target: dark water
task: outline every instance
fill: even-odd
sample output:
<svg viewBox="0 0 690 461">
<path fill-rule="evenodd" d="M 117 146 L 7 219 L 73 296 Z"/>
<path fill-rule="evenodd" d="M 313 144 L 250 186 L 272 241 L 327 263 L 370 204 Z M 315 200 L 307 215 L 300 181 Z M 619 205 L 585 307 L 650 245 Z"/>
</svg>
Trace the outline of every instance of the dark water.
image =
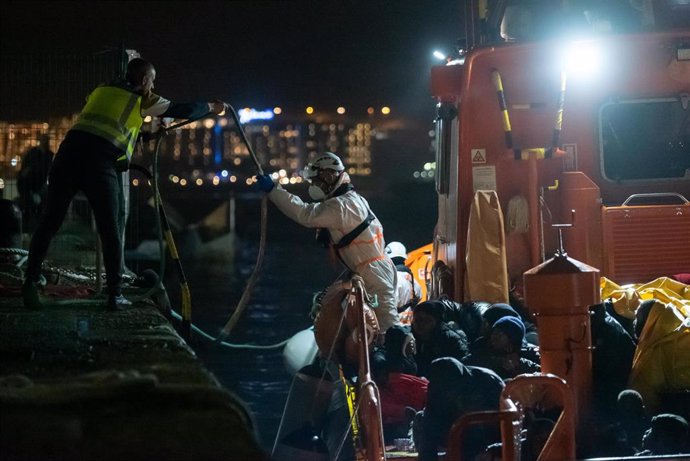
<svg viewBox="0 0 690 461">
<path fill-rule="evenodd" d="M 234 343 L 275 344 L 312 325 L 309 315 L 313 294 L 325 288 L 339 275 L 341 268 L 328 260 L 327 253 L 314 242 L 314 231 L 294 224 L 270 205 L 268 220 L 269 231 L 263 270 L 245 312 L 228 341 Z M 292 378 L 283 366 L 282 349 L 260 350 L 217 348 L 201 344 L 194 346 L 201 360 L 225 387 L 235 392 L 250 408 L 257 426 L 262 445 L 268 450 L 272 448 Z M 209 261 L 182 261 L 192 294 L 193 323 L 215 337 L 232 314 L 255 263 L 259 233 L 258 219 L 259 201 L 255 198 L 238 202 L 238 239 L 234 259 Z M 396 194 L 374 194 L 369 200 L 373 210 L 383 222 L 387 240 L 403 240 L 412 249 L 430 241 L 435 217 L 433 186 L 427 184 L 417 193 L 407 190 L 410 196 L 401 197 Z M 174 306 L 178 305 L 174 271 L 168 270 L 169 287 Z"/>
</svg>

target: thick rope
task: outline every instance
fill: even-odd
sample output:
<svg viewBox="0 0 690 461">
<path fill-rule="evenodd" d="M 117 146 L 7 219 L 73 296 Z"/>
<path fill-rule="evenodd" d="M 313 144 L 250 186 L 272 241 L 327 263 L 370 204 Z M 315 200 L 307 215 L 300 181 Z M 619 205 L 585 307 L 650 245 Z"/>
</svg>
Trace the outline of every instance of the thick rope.
<svg viewBox="0 0 690 461">
<path fill-rule="evenodd" d="M 264 259 L 267 228 L 267 197 L 264 193 L 261 203 L 260 244 L 254 269 L 247 282 L 245 289 L 235 310 L 216 340 L 217 343 L 222 343 L 230 334 L 232 330 L 238 322 L 246 307 L 257 280 Z M 229 105 L 229 109 L 233 117 L 235 124 L 250 155 L 255 165 L 259 175 L 263 175 L 263 170 L 240 123 L 238 115 L 233 107 Z"/>
</svg>

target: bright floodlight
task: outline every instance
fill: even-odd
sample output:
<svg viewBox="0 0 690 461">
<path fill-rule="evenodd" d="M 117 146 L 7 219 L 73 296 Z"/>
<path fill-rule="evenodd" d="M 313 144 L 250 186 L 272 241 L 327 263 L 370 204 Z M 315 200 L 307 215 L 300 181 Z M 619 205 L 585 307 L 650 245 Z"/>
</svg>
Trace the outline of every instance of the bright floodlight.
<svg viewBox="0 0 690 461">
<path fill-rule="evenodd" d="M 433 53 L 433 56 L 438 59 L 440 60 L 444 60 L 446 59 L 446 55 L 440 51 L 439 50 L 435 50 Z"/>
<path fill-rule="evenodd" d="M 563 56 L 563 67 L 568 73 L 569 78 L 590 78 L 598 74 L 602 66 L 602 51 L 597 43 L 593 42 L 573 42 L 567 47 Z"/>
</svg>

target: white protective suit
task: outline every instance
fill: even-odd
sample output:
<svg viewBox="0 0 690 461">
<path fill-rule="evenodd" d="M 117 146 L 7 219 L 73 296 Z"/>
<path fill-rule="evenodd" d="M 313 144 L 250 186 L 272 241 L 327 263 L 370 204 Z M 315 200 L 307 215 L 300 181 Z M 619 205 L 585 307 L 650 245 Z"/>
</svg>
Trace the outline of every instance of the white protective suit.
<svg viewBox="0 0 690 461">
<path fill-rule="evenodd" d="M 400 322 L 396 306 L 396 271 L 393 263 L 384 252 L 385 245 L 382 226 L 378 219 L 374 219 L 367 228 L 348 245 L 339 250 L 340 256 L 349 269 L 355 272 L 363 278 L 367 292 L 371 296 L 377 296 L 378 306 L 374 310 L 382 333 L 391 326 Z M 369 211 L 369 205 L 363 197 L 353 190 L 317 203 L 304 203 L 299 197 L 288 192 L 276 185 L 268 196 L 278 209 L 295 222 L 310 228 L 326 228 L 330 233 L 333 242 L 337 243 L 345 235 L 353 230 L 367 218 Z"/>
<path fill-rule="evenodd" d="M 396 291 L 397 305 L 398 309 L 410 303 L 415 298 L 421 301 L 421 287 L 409 272 L 402 270 L 397 270 L 397 284 Z"/>
</svg>

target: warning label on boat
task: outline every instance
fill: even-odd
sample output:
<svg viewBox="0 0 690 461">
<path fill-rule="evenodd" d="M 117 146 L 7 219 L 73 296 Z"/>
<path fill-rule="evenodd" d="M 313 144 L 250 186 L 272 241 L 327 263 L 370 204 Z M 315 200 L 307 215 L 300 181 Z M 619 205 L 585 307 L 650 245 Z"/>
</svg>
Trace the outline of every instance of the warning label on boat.
<svg viewBox="0 0 690 461">
<path fill-rule="evenodd" d="M 486 150 L 484 149 L 472 149 L 471 152 L 472 163 L 486 163 Z"/>
<path fill-rule="evenodd" d="M 479 167 L 472 167 L 473 183 L 473 188 L 474 192 L 481 190 L 496 190 L 496 171 L 494 166 L 483 166 Z"/>
</svg>

